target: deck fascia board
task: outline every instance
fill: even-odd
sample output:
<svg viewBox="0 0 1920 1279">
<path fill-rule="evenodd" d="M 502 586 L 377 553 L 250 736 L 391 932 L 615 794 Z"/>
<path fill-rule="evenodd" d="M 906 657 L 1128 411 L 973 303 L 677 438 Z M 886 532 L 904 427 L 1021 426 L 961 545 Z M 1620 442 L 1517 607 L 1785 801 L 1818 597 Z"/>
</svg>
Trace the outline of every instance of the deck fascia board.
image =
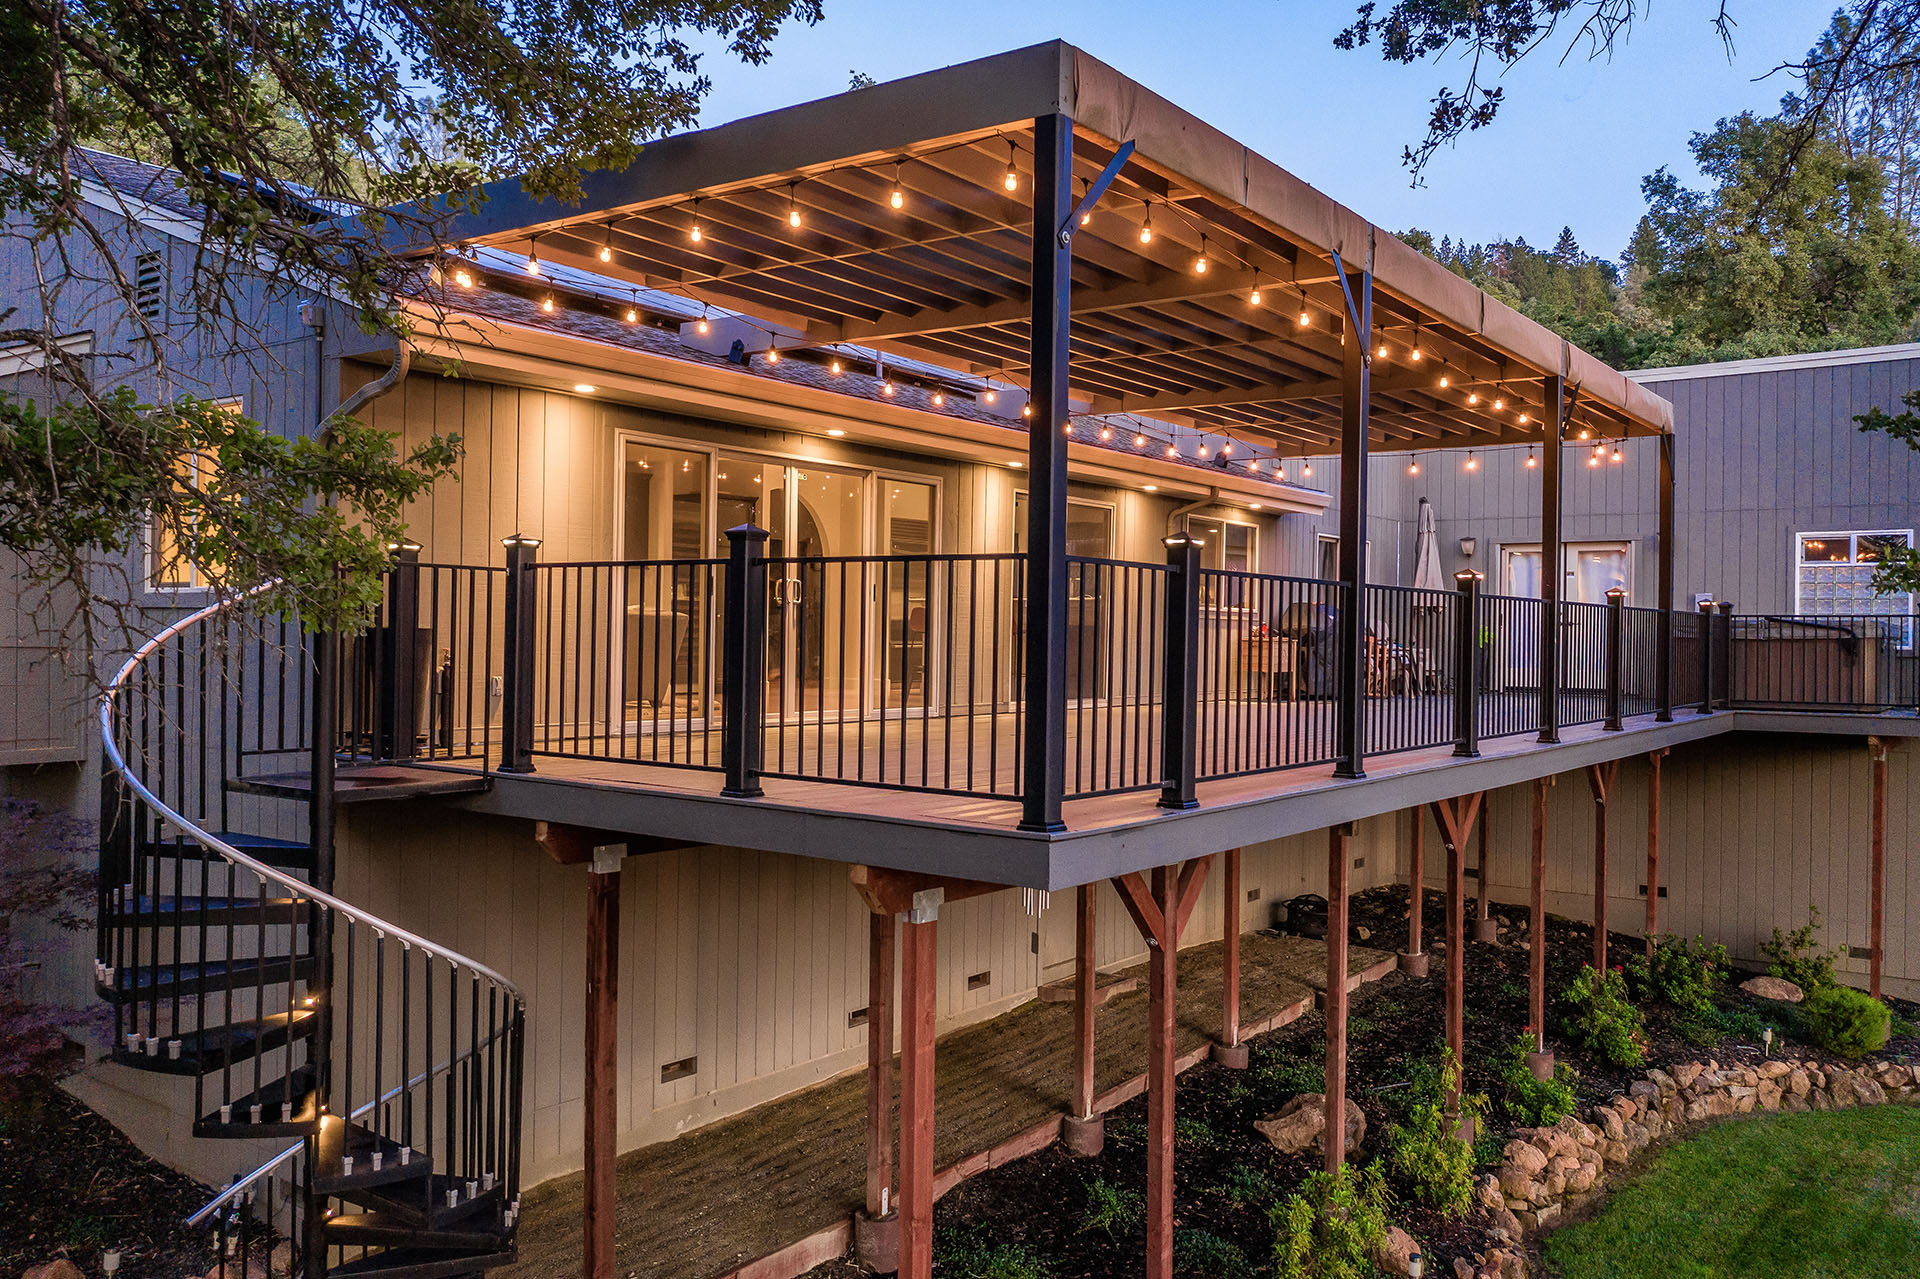
<svg viewBox="0 0 1920 1279">
<path fill-rule="evenodd" d="M 916 810 L 916 803 L 951 805 L 946 798 L 821 783 L 770 783 L 762 800 L 733 799 L 693 789 L 668 790 L 595 778 L 495 774 L 490 790 L 449 800 L 468 810 L 521 818 L 557 820 L 655 836 L 1057 891 L 1227 848 L 1293 836 L 1484 790 L 1505 787 L 1736 731 L 1848 737 L 1920 737 L 1920 715 L 1734 711 L 1702 715 L 1683 709 L 1668 724 L 1640 715 L 1612 733 L 1592 724 L 1564 730 L 1561 743 L 1540 744 L 1529 735 L 1485 741 L 1480 757 L 1455 758 L 1443 747 L 1368 760 L 1368 777 L 1337 781 L 1320 770 L 1294 770 L 1199 785 L 1200 807 L 1182 811 L 1159 810 L 1146 793 L 1068 802 L 1068 830 L 1052 835 L 1016 830 L 1017 804 L 976 801 L 977 818 L 940 817 Z"/>
</svg>

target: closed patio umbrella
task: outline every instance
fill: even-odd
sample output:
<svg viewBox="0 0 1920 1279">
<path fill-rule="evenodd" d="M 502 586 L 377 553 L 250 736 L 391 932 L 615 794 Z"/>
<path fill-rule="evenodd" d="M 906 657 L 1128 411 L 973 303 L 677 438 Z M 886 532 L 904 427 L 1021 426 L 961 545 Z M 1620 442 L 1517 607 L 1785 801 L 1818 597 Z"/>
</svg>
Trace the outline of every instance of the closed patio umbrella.
<svg viewBox="0 0 1920 1279">
<path fill-rule="evenodd" d="M 1419 501 L 1415 553 L 1415 568 L 1412 586 L 1419 589 L 1438 590 L 1447 589 L 1441 575 L 1438 556 L 1435 515 L 1429 500 L 1423 496 Z"/>
</svg>

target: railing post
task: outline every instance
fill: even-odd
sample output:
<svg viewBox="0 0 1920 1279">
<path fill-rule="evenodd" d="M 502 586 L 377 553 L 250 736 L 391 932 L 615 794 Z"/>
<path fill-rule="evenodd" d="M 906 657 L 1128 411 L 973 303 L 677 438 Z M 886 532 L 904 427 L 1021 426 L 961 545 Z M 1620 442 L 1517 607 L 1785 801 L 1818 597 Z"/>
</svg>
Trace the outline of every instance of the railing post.
<svg viewBox="0 0 1920 1279">
<path fill-rule="evenodd" d="M 1714 673 L 1713 651 L 1714 645 L 1714 606 L 1711 602 L 1703 601 L 1698 604 L 1699 634 L 1699 662 L 1701 685 L 1700 703 L 1697 708 L 1698 713 L 1704 715 L 1713 713 L 1713 697 L 1712 693 Z"/>
<path fill-rule="evenodd" d="M 1659 437 L 1658 464 L 1659 469 L 1657 575 L 1659 633 L 1656 649 L 1656 718 L 1658 722 L 1669 722 L 1673 719 L 1672 666 L 1674 627 L 1673 596 L 1674 569 L 1674 439 L 1670 431 Z"/>
<path fill-rule="evenodd" d="M 377 718 L 375 757 L 391 761 L 413 758 L 417 732 L 416 711 L 419 673 L 416 662 L 415 641 L 418 613 L 420 545 L 409 542 L 388 546 L 394 560 L 387 577 L 386 625 L 377 640 L 383 648 L 379 686 L 375 693 Z"/>
<path fill-rule="evenodd" d="M 503 539 L 507 557 L 504 596 L 505 619 L 503 649 L 502 758 L 499 771 L 507 773 L 533 773 L 532 755 L 535 684 L 537 584 L 534 571 L 540 539 L 515 534 Z"/>
<path fill-rule="evenodd" d="M 723 622 L 724 640 L 722 699 L 723 709 L 722 756 L 725 773 L 723 796 L 755 798 L 763 794 L 759 781 L 761 754 L 767 618 L 767 570 L 763 551 L 769 538 L 768 530 L 747 523 L 727 530 L 729 554 Z"/>
<path fill-rule="evenodd" d="M 1170 809 L 1188 809 L 1198 806 L 1195 794 L 1198 679 L 1198 632 L 1201 542 L 1185 533 L 1164 538 L 1168 568 L 1163 656 L 1163 787 L 1158 806 Z"/>
<path fill-rule="evenodd" d="M 1623 680 L 1625 660 L 1625 646 L 1624 609 L 1627 592 L 1618 586 L 1607 590 L 1606 633 L 1605 718 L 1603 726 L 1605 730 L 1618 731 L 1623 729 Z"/>
<path fill-rule="evenodd" d="M 1732 659 L 1733 654 L 1732 621 L 1732 601 L 1717 601 L 1715 606 L 1719 616 L 1721 641 L 1723 646 L 1719 663 L 1720 677 L 1725 686 L 1725 695 L 1721 700 L 1722 706 L 1730 709 L 1733 701 L 1734 675 Z"/>
<path fill-rule="evenodd" d="M 1456 757 L 1475 757 L 1479 756 L 1477 715 L 1480 686 L 1478 663 L 1478 645 L 1480 602 L 1483 574 L 1470 568 L 1455 573 L 1457 589 L 1454 664 L 1455 670 L 1454 732 Z"/>
</svg>

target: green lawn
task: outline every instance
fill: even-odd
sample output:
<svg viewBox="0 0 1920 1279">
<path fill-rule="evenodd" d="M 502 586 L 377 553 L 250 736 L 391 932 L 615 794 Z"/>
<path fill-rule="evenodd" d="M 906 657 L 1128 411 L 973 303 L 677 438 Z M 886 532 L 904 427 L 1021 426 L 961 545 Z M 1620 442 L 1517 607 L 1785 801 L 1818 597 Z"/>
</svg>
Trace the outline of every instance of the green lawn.
<svg viewBox="0 0 1920 1279">
<path fill-rule="evenodd" d="M 1910 1279 L 1920 1272 L 1920 1108 L 1883 1106 L 1837 1112 L 1768 1115 L 1721 1124 L 1660 1154 L 1645 1174 L 1619 1190 L 1596 1218 L 1549 1237 L 1548 1258 L 1566 1279 Z"/>
</svg>

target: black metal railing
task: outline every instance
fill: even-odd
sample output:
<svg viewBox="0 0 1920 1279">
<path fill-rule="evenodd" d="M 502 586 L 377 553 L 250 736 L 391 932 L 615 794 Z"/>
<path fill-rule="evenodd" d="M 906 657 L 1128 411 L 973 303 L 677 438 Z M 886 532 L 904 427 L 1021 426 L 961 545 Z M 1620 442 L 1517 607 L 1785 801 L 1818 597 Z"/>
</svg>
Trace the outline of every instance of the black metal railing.
<svg viewBox="0 0 1920 1279">
<path fill-rule="evenodd" d="M 1079 797 L 1158 788 L 1163 782 L 1166 723 L 1163 715 L 1167 617 L 1174 574 L 1168 565 L 1070 556 L 1067 563 L 1066 740 L 1066 796 Z"/>
<path fill-rule="evenodd" d="M 524 996 L 500 973 L 333 895 L 333 852 L 293 794 L 319 783 L 307 767 L 336 753 L 335 734 L 365 742 L 374 727 L 334 716 L 331 677 L 379 641 L 311 637 L 289 620 L 258 615 L 243 599 L 210 607 L 166 629 L 136 652 L 112 681 L 100 715 L 104 746 L 96 983 L 114 1011 L 115 1056 L 132 1067 L 191 1077 L 196 1136 L 296 1142 L 237 1181 L 193 1219 L 214 1231 L 225 1265 L 264 1253 L 277 1237 L 294 1252 L 293 1273 L 316 1274 L 379 1248 L 335 1243 L 328 1221 L 360 1211 L 347 1197 L 356 1187 L 398 1183 L 412 1160 L 417 1175 L 405 1182 L 423 1214 L 445 1207 L 509 1240 L 518 1208 Z M 418 612 L 431 636 L 479 635 L 444 619 L 482 615 L 477 598 L 428 595 Z M 428 724 L 455 701 L 419 700 Z M 427 749 L 462 749 L 467 743 L 456 721 L 452 748 L 442 736 Z M 477 582 L 484 575 L 460 569 L 448 581 Z"/>
<path fill-rule="evenodd" d="M 500 709 L 490 681 L 498 676 L 504 604 L 504 567 L 420 563 L 409 548 L 398 553 L 371 626 L 348 642 L 342 654 L 341 747 L 349 755 L 382 760 L 431 760 L 481 764 L 496 755 Z"/>
<path fill-rule="evenodd" d="M 1465 618 L 1460 592 L 1376 585 L 1366 587 L 1367 623 L 1363 643 L 1367 754 L 1371 756 L 1439 746 L 1453 742 L 1456 735 L 1453 696 L 1457 675 L 1457 629 Z"/>
<path fill-rule="evenodd" d="M 1330 762 L 1334 759 L 1336 699 L 1339 681 L 1335 624 L 1345 598 L 1345 587 L 1337 582 L 1208 569 L 1203 572 L 1202 641 L 1199 647 L 1199 729 L 1196 764 L 1198 778 L 1208 780 Z"/>
<path fill-rule="evenodd" d="M 1478 735 L 1485 740 L 1540 731 L 1540 638 L 1547 625 L 1546 602 L 1535 598 L 1482 594 L 1479 601 L 1479 620 L 1474 639 L 1478 689 Z"/>
<path fill-rule="evenodd" d="M 1726 618 L 1726 704 L 1746 708 L 1872 712 L 1920 708 L 1920 662 L 1915 651 L 1916 621 L 1915 616 L 1874 614 L 1826 616 L 1735 615 Z"/>
</svg>

